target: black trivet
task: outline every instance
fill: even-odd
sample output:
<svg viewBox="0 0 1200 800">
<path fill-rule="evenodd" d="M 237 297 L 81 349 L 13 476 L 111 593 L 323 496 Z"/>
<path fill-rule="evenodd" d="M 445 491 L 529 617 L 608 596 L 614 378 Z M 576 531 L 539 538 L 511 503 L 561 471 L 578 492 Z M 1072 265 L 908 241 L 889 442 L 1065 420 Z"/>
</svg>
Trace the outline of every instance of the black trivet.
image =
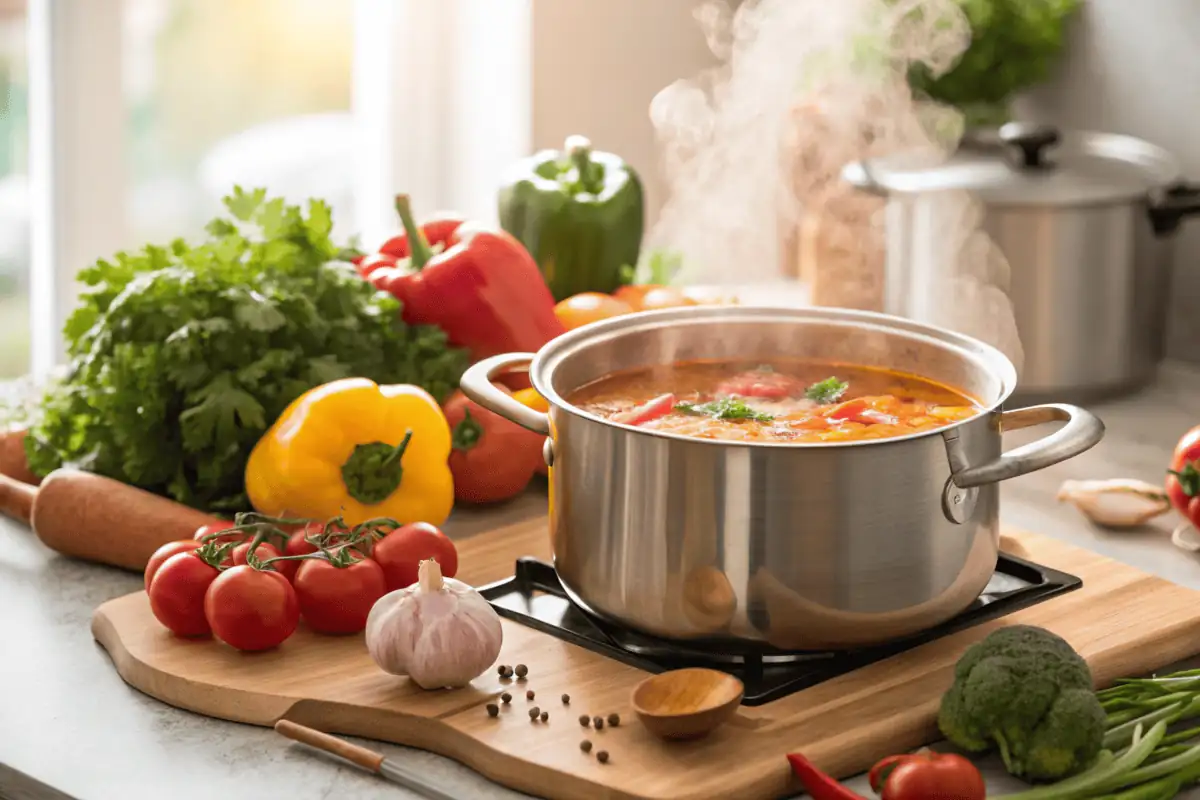
<svg viewBox="0 0 1200 800">
<path fill-rule="evenodd" d="M 918 634 L 882 645 L 847 651 L 789 652 L 724 640 L 693 640 L 684 645 L 629 630 L 586 613 L 568 599 L 552 565 L 533 558 L 518 558 L 514 576 L 478 589 L 500 615 L 571 643 L 651 673 L 689 667 L 709 667 L 737 676 L 746 687 L 742 705 L 753 706 L 764 704 L 969 627 L 1005 616 L 1082 586 L 1080 578 L 1009 555 L 1001 554 L 992 580 L 973 604 L 953 619 Z"/>
</svg>

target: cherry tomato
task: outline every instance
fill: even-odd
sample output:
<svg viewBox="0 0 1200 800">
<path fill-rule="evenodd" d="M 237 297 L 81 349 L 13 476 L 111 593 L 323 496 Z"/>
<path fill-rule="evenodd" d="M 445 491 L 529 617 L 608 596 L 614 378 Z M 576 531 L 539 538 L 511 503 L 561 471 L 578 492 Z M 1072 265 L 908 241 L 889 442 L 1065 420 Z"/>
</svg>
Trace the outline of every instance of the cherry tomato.
<svg viewBox="0 0 1200 800">
<path fill-rule="evenodd" d="M 201 542 L 194 539 L 189 540 L 179 540 L 165 544 L 156 550 L 147 563 L 144 573 L 144 584 L 148 593 L 153 578 L 162 565 L 172 556 L 182 552 L 190 552 L 202 546 Z"/>
<path fill-rule="evenodd" d="M 371 559 L 357 555 L 355 563 L 340 569 L 323 558 L 303 561 L 294 578 L 294 585 L 301 613 L 309 627 L 321 634 L 351 634 L 360 632 L 365 628 L 367 617 L 374 603 L 388 591 L 385 577 L 380 565 Z"/>
<path fill-rule="evenodd" d="M 674 394 L 668 393 L 657 397 L 632 409 L 613 415 L 612 420 L 619 423 L 636 426 L 668 415 L 675 407 L 677 400 Z"/>
<path fill-rule="evenodd" d="M 453 447 L 448 462 L 453 475 L 455 498 L 464 502 L 480 504 L 497 502 L 509 499 L 521 493 L 531 480 L 537 465 L 541 462 L 544 436 L 526 429 L 480 406 L 467 398 L 461 392 L 457 392 L 444 404 L 443 413 L 453 433 Z"/>
<path fill-rule="evenodd" d="M 210 585 L 204 599 L 204 612 L 214 635 L 224 642 L 242 651 L 258 651 L 278 646 L 294 632 L 298 624 L 300 612 L 297 596 L 292 586 L 281 573 L 270 570 L 258 570 L 248 565 L 242 564 L 222 572 Z"/>
<path fill-rule="evenodd" d="M 159 568 L 153 578 L 148 593 L 151 609 L 157 620 L 175 634 L 182 637 L 198 637 L 210 633 L 211 629 L 204 612 L 204 599 L 206 591 L 219 574 L 217 569 L 205 562 L 192 551 L 176 553 L 166 560 Z"/>
<path fill-rule="evenodd" d="M 384 268 L 394 268 L 397 264 L 397 258 L 383 252 L 372 254 L 367 256 L 357 263 L 356 268 L 359 274 L 365 278 L 369 278 L 376 270 Z"/>
<path fill-rule="evenodd" d="M 978 769 L 968 760 L 961 755 L 930 752 L 926 751 L 902 758 L 883 770 L 881 800 L 928 800 L 933 797 L 942 800 L 984 800 L 986 793 L 985 783 Z"/>
<path fill-rule="evenodd" d="M 1194 526 L 1200 527 L 1200 426 L 1196 426 L 1183 435 L 1175 448 L 1166 480 L 1165 489 L 1173 507 L 1191 521 Z"/>
<path fill-rule="evenodd" d="M 636 310 L 627 303 L 606 294 L 587 292 L 568 297 L 557 304 L 554 310 L 557 317 L 566 329 L 571 330 L 596 321 L 631 313 Z"/>
<path fill-rule="evenodd" d="M 458 559 L 455 545 L 443 532 L 429 523 L 417 522 L 398 528 L 376 543 L 373 556 L 383 571 L 388 591 L 408 587 L 417 581 L 419 562 L 431 558 L 436 560 L 444 577 L 454 577 L 457 571 Z"/>
<path fill-rule="evenodd" d="M 279 561 L 271 564 L 268 568 L 278 572 L 290 580 L 294 575 L 298 567 L 299 561 Z M 235 547 L 231 554 L 231 565 L 235 566 L 246 565 L 251 542 L 245 542 Z M 272 544 L 262 541 L 255 550 L 255 555 L 259 561 L 275 558 L 281 555 L 278 549 Z"/>
<path fill-rule="evenodd" d="M 230 529 L 234 527 L 232 522 L 217 521 L 200 527 L 194 532 L 193 539 L 198 540 L 203 540 L 211 534 Z M 246 540 L 247 536 L 247 531 L 237 531 L 222 536 L 214 537 L 223 544 L 233 542 L 241 542 Z"/>
</svg>

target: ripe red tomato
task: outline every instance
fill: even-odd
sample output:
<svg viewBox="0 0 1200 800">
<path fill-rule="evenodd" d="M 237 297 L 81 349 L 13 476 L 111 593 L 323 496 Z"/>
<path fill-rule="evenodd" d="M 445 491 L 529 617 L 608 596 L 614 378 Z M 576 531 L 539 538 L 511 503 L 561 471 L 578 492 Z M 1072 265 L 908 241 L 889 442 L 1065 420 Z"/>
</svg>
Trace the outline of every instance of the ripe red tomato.
<svg viewBox="0 0 1200 800">
<path fill-rule="evenodd" d="M 322 522 L 314 521 L 308 523 L 302 528 L 297 529 L 292 532 L 285 547 L 284 555 L 304 555 L 317 552 L 319 548 L 307 541 L 307 537 L 314 537 L 325 532 L 326 524 Z M 337 538 L 335 535 L 331 544 L 336 542 Z"/>
<path fill-rule="evenodd" d="M 149 559 L 144 572 L 144 582 L 145 590 L 149 592 L 152 579 L 164 563 L 172 556 L 182 552 L 190 552 L 202 546 L 201 541 L 193 540 L 179 540 L 165 544 L 156 550 Z"/>
<path fill-rule="evenodd" d="M 929 800 L 934 797 L 940 800 L 985 800 L 986 788 L 981 773 L 969 760 L 959 755 L 922 751 L 914 754 L 886 759 L 870 771 L 871 786 L 879 791 L 878 784 L 882 783 L 881 800 Z"/>
<path fill-rule="evenodd" d="M 230 566 L 246 565 L 251 542 L 244 542 L 233 549 L 230 558 Z M 279 557 L 281 554 L 275 546 L 266 542 L 261 542 L 255 550 L 256 557 L 261 561 Z M 269 565 L 269 569 L 275 570 L 290 580 L 298 567 L 298 561 L 280 561 Z"/>
<path fill-rule="evenodd" d="M 388 591 L 404 588 L 417 582 L 419 562 L 431 558 L 436 559 L 444 577 L 454 577 L 457 571 L 458 557 L 454 543 L 444 533 L 430 523 L 418 522 L 398 528 L 375 544 L 373 558 L 380 566 L 384 574 Z"/>
<path fill-rule="evenodd" d="M 1191 521 L 1194 526 L 1200 527 L 1200 426 L 1196 426 L 1184 434 L 1175 448 L 1165 484 L 1167 494 L 1173 507 Z"/>
<path fill-rule="evenodd" d="M 218 521 L 200 527 L 194 532 L 193 539 L 200 541 L 211 534 L 230 529 L 235 526 L 229 522 Z M 231 542 L 241 542 L 245 540 L 248 535 L 246 531 L 239 531 L 214 538 L 223 544 Z"/>
<path fill-rule="evenodd" d="M 354 564 L 340 569 L 324 559 L 304 560 L 293 579 L 301 613 L 309 627 L 321 634 L 353 634 L 365 629 L 367 617 L 374 603 L 388 591 L 383 571 L 377 562 L 357 554 Z"/>
<path fill-rule="evenodd" d="M 153 578 L 148 593 L 152 612 L 158 621 L 178 636 L 185 637 L 198 637 L 210 633 L 211 629 L 204 612 L 204 599 L 206 591 L 219 574 L 217 569 L 203 561 L 193 552 L 176 553 L 166 560 L 159 568 Z"/>
<path fill-rule="evenodd" d="M 299 606 L 297 596 L 292 586 L 282 574 L 269 570 L 258 570 L 242 563 L 223 572 L 210 585 L 204 599 L 204 612 L 214 634 L 220 640 L 240 650 L 247 651 L 265 650 L 279 645 L 295 631 L 299 620 Z"/>
<path fill-rule="evenodd" d="M 545 437 L 524 428 L 476 404 L 460 392 L 456 392 L 445 404 L 443 412 L 453 433 L 453 447 L 448 462 L 452 472 L 456 499 L 464 502 L 482 504 L 507 500 L 522 492 L 531 480 L 538 464 L 542 463 L 542 445 Z"/>
</svg>

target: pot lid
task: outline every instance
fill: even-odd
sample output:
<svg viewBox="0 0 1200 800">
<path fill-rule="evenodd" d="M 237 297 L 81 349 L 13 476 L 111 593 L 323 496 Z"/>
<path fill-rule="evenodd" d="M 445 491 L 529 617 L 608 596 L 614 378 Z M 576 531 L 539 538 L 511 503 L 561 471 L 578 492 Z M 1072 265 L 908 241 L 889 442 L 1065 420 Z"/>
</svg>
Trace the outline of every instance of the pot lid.
<svg viewBox="0 0 1200 800">
<path fill-rule="evenodd" d="M 978 193 L 986 203 L 1002 205 L 1081 205 L 1126 201 L 1166 187 L 1178 180 L 1178 164 L 1166 150 L 1143 140 L 1118 134 L 1083 132 L 1063 132 L 1053 126 L 1011 122 L 992 134 L 966 138 L 952 156 L 935 160 L 916 156 L 895 156 L 851 163 L 843 171 L 843 178 L 855 186 L 872 191 L 902 193 L 963 189 Z"/>
</svg>

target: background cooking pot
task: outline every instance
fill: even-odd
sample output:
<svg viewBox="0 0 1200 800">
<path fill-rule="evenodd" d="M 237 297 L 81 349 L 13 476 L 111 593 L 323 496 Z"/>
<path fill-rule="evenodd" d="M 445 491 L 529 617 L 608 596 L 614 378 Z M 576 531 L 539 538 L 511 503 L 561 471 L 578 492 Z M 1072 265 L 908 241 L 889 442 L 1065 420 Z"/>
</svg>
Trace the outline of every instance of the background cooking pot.
<svg viewBox="0 0 1200 800">
<path fill-rule="evenodd" d="M 984 205 L 983 227 L 1008 260 L 1011 273 L 1009 292 L 1025 357 L 1015 398 L 1027 401 L 1051 397 L 1081 401 L 1121 394 L 1148 384 L 1163 356 L 1174 235 L 1184 217 L 1200 210 L 1200 188 L 1181 184 L 1177 161 L 1164 149 L 1136 138 L 1105 133 L 1063 132 L 1049 126 L 1010 122 L 989 138 L 982 135 L 965 141 L 952 158 L 934 165 L 920 165 L 903 156 L 851 163 L 843 170 L 843 178 L 859 188 L 888 195 L 886 222 L 885 312 L 924 321 L 936 321 L 945 276 L 936 275 L 938 260 L 929 256 L 946 238 L 945 219 L 932 211 L 941 190 L 970 190 Z"/>
<path fill-rule="evenodd" d="M 461 387 L 476 402 L 550 439 L 550 522 L 555 566 L 571 598 L 596 615 L 657 635 L 719 649 L 752 642 L 787 649 L 841 648 L 880 642 L 926 629 L 957 614 L 976 598 L 994 571 L 998 550 L 998 482 L 1067 459 L 1095 445 L 1104 434 L 1101 422 L 1084 410 L 1061 404 L 1000 411 L 1016 380 L 1012 364 L 998 350 L 968 337 L 901 318 L 839 309 L 777 309 L 729 306 L 684 308 L 622 316 L 579 328 L 550 342 L 537 354 L 496 355 L 469 368 Z M 834 444 L 751 443 L 694 439 L 611 422 L 570 405 L 565 398 L 578 387 L 616 371 L 695 359 L 743 359 L 800 358 L 896 369 L 956 386 L 979 400 L 986 412 L 950 428 L 894 439 Z M 550 407 L 548 416 L 521 405 L 492 383 L 492 377 L 523 364 Z M 1002 455 L 1001 431 L 1064 420 L 1068 424 L 1044 438 Z"/>
</svg>

